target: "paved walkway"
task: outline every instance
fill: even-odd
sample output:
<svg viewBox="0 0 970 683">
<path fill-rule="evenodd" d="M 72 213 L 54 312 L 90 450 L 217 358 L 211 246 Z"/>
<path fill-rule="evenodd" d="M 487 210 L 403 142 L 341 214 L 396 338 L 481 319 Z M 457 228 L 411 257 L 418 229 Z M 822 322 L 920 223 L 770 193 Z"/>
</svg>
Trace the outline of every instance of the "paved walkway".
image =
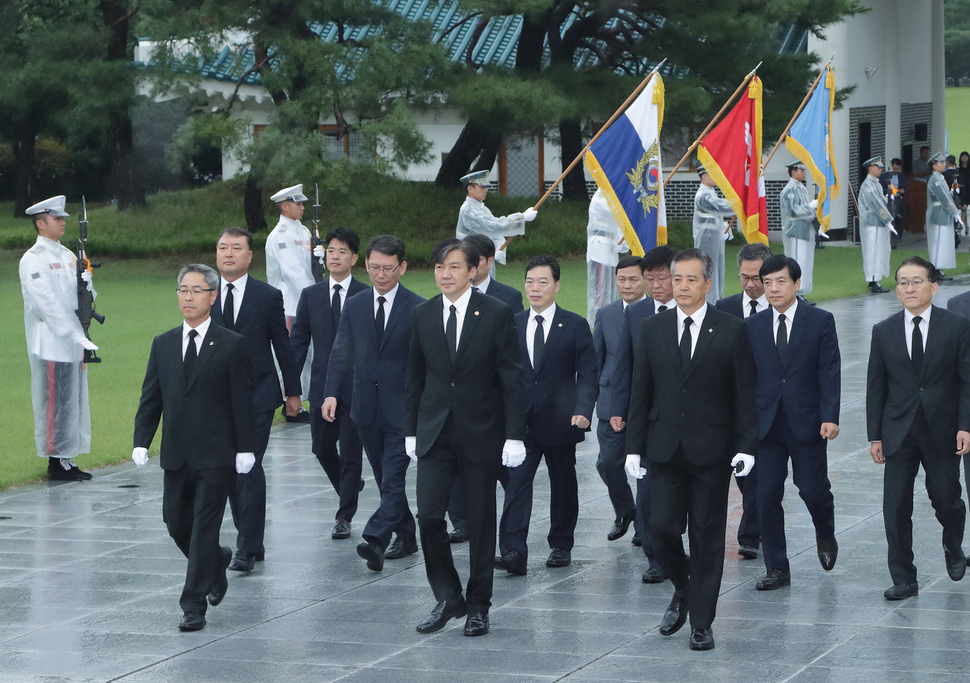
<svg viewBox="0 0 970 683">
<path fill-rule="evenodd" d="M 274 431 L 266 461 L 269 492 L 267 559 L 249 576 L 231 575 L 226 601 L 208 611 L 208 626 L 199 633 L 180 633 L 178 599 L 186 564 L 165 531 L 161 518 L 162 475 L 155 460 L 143 470 L 127 464 L 96 472 L 93 482 L 31 485 L 0 493 L 0 681 L 344 681 L 348 682 L 657 681 L 966 681 L 970 676 L 970 580 L 955 584 L 946 577 L 939 528 L 919 481 L 915 512 L 916 560 L 920 568 L 920 596 L 896 604 L 883 600 L 882 592 L 890 583 L 881 510 L 881 470 L 870 461 L 864 426 L 865 371 L 871 325 L 899 307 L 893 294 L 839 300 L 825 306 L 837 315 L 843 358 L 842 434 L 828 450 L 841 552 L 836 569 L 825 574 L 818 565 L 810 519 L 791 484 L 785 493 L 793 586 L 770 593 L 754 591 L 763 563 L 739 560 L 733 538 L 741 503 L 733 486 L 724 579 L 715 628 L 716 650 L 699 653 L 688 650 L 686 629 L 670 638 L 661 637 L 656 629 L 672 591 L 670 584 L 643 585 L 644 557 L 626 538 L 609 544 L 605 538 L 613 513 L 595 470 L 595 439 L 580 447 L 581 510 L 572 567 L 547 570 L 544 531 L 548 518 L 548 481 L 540 471 L 533 520 L 533 553 L 527 577 L 496 576 L 491 634 L 474 640 L 462 636 L 459 621 L 433 636 L 420 636 L 413 630 L 433 605 L 420 554 L 387 563 L 383 573 L 369 572 L 354 551 L 367 513 L 375 508 L 377 490 L 369 476 L 351 541 L 330 540 L 336 501 L 324 474 L 309 450 L 309 427 L 286 425 Z M 936 304 L 970 287 L 970 277 L 942 288 Z M 228 516 L 223 541 L 234 538 Z"/>
</svg>

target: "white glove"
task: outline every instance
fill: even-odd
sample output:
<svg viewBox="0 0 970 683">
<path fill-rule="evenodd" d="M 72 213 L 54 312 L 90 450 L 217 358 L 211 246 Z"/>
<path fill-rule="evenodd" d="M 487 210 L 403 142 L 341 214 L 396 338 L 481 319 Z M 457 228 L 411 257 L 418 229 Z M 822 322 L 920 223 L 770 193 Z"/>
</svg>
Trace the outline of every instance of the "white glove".
<svg viewBox="0 0 970 683">
<path fill-rule="evenodd" d="M 646 473 L 646 469 L 641 467 L 641 456 L 633 454 L 628 454 L 626 457 L 625 469 L 628 475 L 637 479 L 641 479 Z"/>
<path fill-rule="evenodd" d="M 731 229 L 727 229 L 723 234 L 722 236 L 724 240 L 724 241 L 728 241 L 732 239 L 733 237 L 733 232 Z"/>
<path fill-rule="evenodd" d="M 818 200 L 816 199 L 812 199 L 809 204 L 810 208 L 814 210 L 817 209 L 818 205 Z"/>
<path fill-rule="evenodd" d="M 892 223 L 888 223 L 885 227 L 887 227 L 893 234 L 898 235 L 897 231 L 894 228 Z"/>
<path fill-rule="evenodd" d="M 92 278 L 92 272 L 89 270 L 84 270 L 81 275 L 81 279 L 87 284 L 87 288 L 89 291 L 93 291 Z"/>
<path fill-rule="evenodd" d="M 96 351 L 100 348 L 90 340 L 86 338 L 83 338 L 80 343 L 83 349 L 91 351 Z"/>
<path fill-rule="evenodd" d="M 325 263 L 326 252 L 323 245 L 318 245 L 313 248 L 312 252 L 313 256 L 317 257 L 322 265 Z"/>
<path fill-rule="evenodd" d="M 141 447 L 134 447 L 132 453 L 131 458 L 137 467 L 142 467 L 148 463 L 148 452 L 147 448 Z"/>
<path fill-rule="evenodd" d="M 818 230 L 818 234 L 821 238 L 826 239 L 830 239 L 826 232 L 823 231 L 821 227 Z"/>
<path fill-rule="evenodd" d="M 235 469 L 238 474 L 246 474 L 250 472 L 254 466 L 256 461 L 255 456 L 253 452 L 245 452 L 243 453 L 237 453 L 235 460 Z"/>
<path fill-rule="evenodd" d="M 417 462 L 416 449 L 416 436 L 405 436 L 405 451 L 407 456 L 413 461 Z"/>
<path fill-rule="evenodd" d="M 503 447 L 502 462 L 504 466 L 513 468 L 521 465 L 525 461 L 526 454 L 524 442 L 520 440 L 507 439 Z"/>
<path fill-rule="evenodd" d="M 534 220 L 537 216 L 537 211 L 534 207 L 529 207 L 523 214 L 523 218 L 525 222 L 530 222 Z"/>
<path fill-rule="evenodd" d="M 955 219 L 958 224 L 963 228 L 966 229 L 966 225 L 962 218 L 956 215 Z"/>
<path fill-rule="evenodd" d="M 731 460 L 731 465 L 736 468 L 739 463 L 743 464 L 741 470 L 735 473 L 735 477 L 743 477 L 748 475 L 754 467 L 755 461 L 755 457 L 747 454 L 739 453 Z"/>
</svg>

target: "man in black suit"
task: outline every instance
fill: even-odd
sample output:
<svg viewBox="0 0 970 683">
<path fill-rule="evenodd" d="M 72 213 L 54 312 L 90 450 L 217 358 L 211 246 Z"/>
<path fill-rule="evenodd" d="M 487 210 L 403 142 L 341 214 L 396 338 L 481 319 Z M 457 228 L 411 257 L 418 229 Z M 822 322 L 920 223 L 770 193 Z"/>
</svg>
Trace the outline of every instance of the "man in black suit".
<svg viewBox="0 0 970 683">
<path fill-rule="evenodd" d="M 380 491 L 380 503 L 363 530 L 363 540 L 357 547 L 357 553 L 372 571 L 382 571 L 385 559 L 398 559 L 417 553 L 416 525 L 409 507 L 405 489 L 407 469 L 411 461 L 405 452 L 403 424 L 404 410 L 403 405 L 404 383 L 413 308 L 424 300 L 398 283 L 407 268 L 404 243 L 395 236 L 383 235 L 371 239 L 366 248 L 366 266 L 373 285 L 347 302 L 330 358 L 323 410 L 324 419 L 334 420 L 340 409 L 339 389 L 353 377 L 351 418 L 357 426 Z"/>
<path fill-rule="evenodd" d="M 802 304 L 797 298 L 802 270 L 795 259 L 778 254 L 764 261 L 760 273 L 771 309 L 748 318 L 746 322 L 755 363 L 759 440 L 757 492 L 766 574 L 756 585 L 757 590 L 772 590 L 791 584 L 785 536 L 783 500 L 790 458 L 793 480 L 811 516 L 816 532 L 818 558 L 824 570 L 831 571 L 837 559 L 838 545 L 835 538 L 834 501 L 827 472 L 827 441 L 837 437 L 841 394 L 840 355 L 834 317 L 827 311 Z"/>
<path fill-rule="evenodd" d="M 960 314 L 970 319 L 970 291 L 951 298 L 947 301 L 947 310 Z M 963 455 L 964 483 L 965 481 L 966 489 L 970 493 L 970 453 Z M 970 566 L 970 558 L 968 558 L 968 566 Z"/>
<path fill-rule="evenodd" d="M 339 400 L 339 408 L 332 421 L 326 420 L 322 410 L 328 378 L 328 365 L 342 311 L 349 298 L 367 289 L 366 285 L 352 276 L 351 272 L 358 259 L 360 239 L 355 232 L 343 227 L 337 227 L 323 238 L 329 279 L 303 288 L 292 324 L 290 339 L 298 368 L 303 367 L 312 344 L 312 355 L 309 392 L 311 440 L 311 448 L 327 475 L 339 500 L 331 536 L 334 540 L 350 538 L 352 520 L 358 508 L 358 496 L 362 486 L 362 444 L 351 415 L 351 374 L 345 375 L 343 384 L 333 390 Z"/>
<path fill-rule="evenodd" d="M 713 264 L 709 256 L 696 248 L 677 253 L 672 263 L 672 282 L 677 308 L 650 317 L 643 324 L 636 354 L 628 422 L 627 469 L 633 476 L 642 477 L 641 456 L 645 453 L 650 462 L 652 543 L 660 564 L 676 590 L 659 627 L 662 635 L 672 635 L 684 625 L 689 610 L 692 631 L 689 643 L 691 650 L 706 650 L 714 647 L 712 629 L 723 570 L 727 508 L 731 466 L 739 466 L 739 476 L 752 469 L 757 446 L 757 422 L 754 410 L 753 361 L 744 322 L 706 304 L 705 297 L 711 288 Z M 681 537 L 686 521 L 691 555 L 686 557 Z"/>
<path fill-rule="evenodd" d="M 560 287 L 560 265 L 553 256 L 540 255 L 532 258 L 526 268 L 524 284 L 531 308 L 516 315 L 515 320 L 520 353 L 523 359 L 521 374 L 525 391 L 526 433 L 525 438 L 526 458 L 523 464 L 510 470 L 499 531 L 500 557 L 496 557 L 495 566 L 516 575 L 525 575 L 528 556 L 527 538 L 532 510 L 534 477 L 543 456 L 549 473 L 551 494 L 550 525 L 547 540 L 551 551 L 546 562 L 547 567 L 564 567 L 570 564 L 579 507 L 576 467 L 576 444 L 583 441 L 590 425 L 597 387 L 596 358 L 589 327 L 585 318 L 556 306 L 555 297 Z"/>
<path fill-rule="evenodd" d="M 242 228 L 230 227 L 221 232 L 217 241 L 216 261 L 221 277 L 215 303 L 210 310 L 212 323 L 242 335 L 245 339 L 252 372 L 253 400 L 252 419 L 253 446 L 256 462 L 250 473 L 238 477 L 228 497 L 237 534 L 236 549 L 229 570 L 250 572 L 256 561 L 265 558 L 264 538 L 266 511 L 266 479 L 261 463 L 267 447 L 275 411 L 284 401 L 274 360 L 278 363 L 285 387 L 287 414 L 296 415 L 301 407 L 301 390 L 299 366 L 295 363 L 287 334 L 282 295 L 279 290 L 247 274 L 253 255 L 252 236 Z"/>
<path fill-rule="evenodd" d="M 663 245 L 647 250 L 641 262 L 641 271 L 645 280 L 647 298 L 631 305 L 626 308 L 617 351 L 617 368 L 613 380 L 612 405 L 610 423 L 614 430 L 626 440 L 626 423 L 630 394 L 630 381 L 633 371 L 635 351 L 638 347 L 642 326 L 645 320 L 658 313 L 675 308 L 671 276 L 671 262 L 676 252 L 669 246 Z M 652 541 L 650 482 L 649 476 L 637 479 L 636 506 L 636 533 L 633 539 L 634 545 L 640 545 L 649 565 L 642 575 L 642 582 L 650 584 L 663 582 L 667 577 L 656 558 Z"/>
<path fill-rule="evenodd" d="M 219 276 L 210 267 L 197 264 L 183 267 L 178 277 L 178 303 L 185 321 L 180 326 L 158 336 L 153 341 L 135 420 L 132 459 L 140 468 L 148 462 L 148 450 L 164 413 L 160 463 L 164 472 L 163 517 L 169 533 L 189 562 L 180 602 L 183 613 L 178 629 L 193 632 L 205 628 L 206 601 L 214 607 L 222 601 L 228 586 L 226 571 L 233 554 L 229 547 L 219 547 L 219 533 L 227 500 L 237 474 L 245 475 L 254 465 L 252 422 L 253 401 L 250 364 L 244 337 L 211 323 L 209 312 L 218 294 Z"/>
<path fill-rule="evenodd" d="M 636 503 L 624 470 L 625 456 L 625 431 L 615 431 L 610 423 L 612 412 L 612 393 L 618 370 L 618 353 L 625 321 L 625 312 L 629 306 L 644 300 L 646 284 L 641 267 L 642 257 L 626 256 L 617 261 L 615 280 L 620 299 L 601 307 L 596 311 L 593 335 L 598 364 L 597 433 L 599 452 L 596 464 L 597 470 L 608 491 L 615 515 L 615 520 L 607 535 L 608 541 L 614 541 L 625 535 L 636 514 Z M 629 374 L 629 369 L 625 368 L 621 372 Z"/>
<path fill-rule="evenodd" d="M 760 274 L 761 267 L 765 260 L 773 255 L 766 245 L 757 242 L 744 245 L 739 251 L 737 259 L 742 292 L 719 300 L 715 303 L 715 307 L 739 318 L 746 319 L 754 314 L 769 309 Z M 758 515 L 757 488 L 758 470 L 753 470 L 745 477 L 735 477 L 735 481 L 742 494 L 742 515 L 737 531 L 738 553 L 743 559 L 757 559 L 761 542 L 761 534 Z"/>
<path fill-rule="evenodd" d="M 878 464 L 885 465 L 883 510 L 888 544 L 888 565 L 894 584 L 883 593 L 887 600 L 899 600 L 919 594 L 912 542 L 912 516 L 914 480 L 922 463 L 927 493 L 943 530 L 943 546 L 948 575 L 956 582 L 962 579 L 966 571 L 966 559 L 962 549 L 966 512 L 959 480 L 960 455 L 970 453 L 970 320 L 932 305 L 939 274 L 934 265 L 916 256 L 905 259 L 896 270 L 896 294 L 905 308 L 873 327 L 867 379 L 866 413 L 871 458 Z"/>
<path fill-rule="evenodd" d="M 471 290 L 470 279 L 476 274 L 479 255 L 472 244 L 449 238 L 437 244 L 432 253 L 436 283 L 442 294 L 414 308 L 405 387 L 404 419 L 407 453 L 417 458 L 417 508 L 427 575 L 437 603 L 428 619 L 417 626 L 418 633 L 429 633 L 441 629 L 451 619 L 467 614 L 464 635 L 477 636 L 489 632 L 488 612 L 491 602 L 496 525 L 496 479 L 499 466 L 520 466 L 525 458 L 525 426 L 520 354 L 511 309 L 495 299 Z M 465 599 L 453 559 L 444 517 L 449 493 L 456 474 L 463 478 L 468 496 L 468 518 L 470 570 Z"/>
</svg>

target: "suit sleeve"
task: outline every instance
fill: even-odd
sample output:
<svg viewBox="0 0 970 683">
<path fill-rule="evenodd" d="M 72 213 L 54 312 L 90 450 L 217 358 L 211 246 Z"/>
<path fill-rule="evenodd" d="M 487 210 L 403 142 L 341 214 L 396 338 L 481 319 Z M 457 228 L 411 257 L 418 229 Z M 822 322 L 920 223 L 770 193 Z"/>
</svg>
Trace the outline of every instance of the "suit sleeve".
<svg viewBox="0 0 970 683">
<path fill-rule="evenodd" d="M 426 379 L 426 371 L 425 360 L 420 338 L 418 315 L 419 311 L 417 307 L 411 311 L 412 318 L 410 326 L 410 334 L 408 360 L 405 375 L 404 400 L 404 420 L 403 424 L 405 436 L 417 436 L 418 410 Z"/>
<path fill-rule="evenodd" d="M 511 307 L 513 314 L 516 314 L 524 311 L 523 297 L 522 292 L 515 288 L 512 288 L 512 292 L 514 293 L 514 296 L 510 296 L 512 303 Z"/>
<path fill-rule="evenodd" d="M 629 409 L 626 419 L 627 423 L 626 454 L 643 455 L 645 451 L 647 422 L 653 396 L 653 377 L 652 368 L 648 354 L 649 344 L 647 340 L 649 334 L 645 331 L 640 335 L 638 348 L 631 378 L 627 385 L 633 385 L 629 392 Z M 629 338 L 626 325 L 624 325 L 624 334 Z"/>
<path fill-rule="evenodd" d="M 961 317 L 958 333 L 959 342 L 958 369 L 960 384 L 959 394 L 958 431 L 970 431 L 970 320 Z"/>
<path fill-rule="evenodd" d="M 576 351 L 575 364 L 577 371 L 577 401 L 573 414 L 583 416 L 591 420 L 597 394 L 598 382 L 597 360 L 592 335 L 587 324 L 581 320 L 577 326 L 575 347 Z"/>
<path fill-rule="evenodd" d="M 234 425 L 236 452 L 253 452 L 252 421 L 252 391 L 251 366 L 245 342 L 240 338 L 234 346 L 230 360 L 230 384 L 229 389 Z"/>
<path fill-rule="evenodd" d="M 733 363 L 735 396 L 734 398 L 735 452 L 756 455 L 758 450 L 758 416 L 756 405 L 754 383 L 755 379 L 754 362 L 748 335 L 748 326 L 742 325 L 734 347 L 734 359 Z"/>
<path fill-rule="evenodd" d="M 830 315 L 826 315 L 823 320 L 822 328 L 820 332 L 819 363 L 818 369 L 820 402 L 819 406 L 821 422 L 839 423 L 841 392 L 841 359 L 834 317 Z"/>
<path fill-rule="evenodd" d="M 623 312 L 620 337 L 617 348 L 617 361 L 615 370 L 611 379 L 612 406 L 610 412 L 611 417 L 618 416 L 629 422 L 629 410 L 631 398 L 631 379 L 633 372 L 634 358 L 632 337 L 626 312 Z"/>
<path fill-rule="evenodd" d="M 498 320 L 496 321 L 494 341 L 496 348 L 497 368 L 504 395 L 506 439 L 523 440 L 525 433 L 524 393 L 521 376 L 521 356 L 512 310 L 504 306 L 498 313 Z"/>
<path fill-rule="evenodd" d="M 353 330 L 353 326 L 349 319 L 347 308 L 345 307 L 342 313 L 329 359 L 327 371 L 327 379 L 324 394 L 324 398 L 332 397 L 340 399 L 340 389 L 344 384 L 345 378 L 350 370 L 355 358 L 355 346 Z"/>
<path fill-rule="evenodd" d="M 148 448 L 151 444 L 161 419 L 163 403 L 159 377 L 157 353 L 158 338 L 152 344 L 139 404 L 136 413 L 133 446 Z"/>
<path fill-rule="evenodd" d="M 294 346 L 291 338 L 287 331 L 282 293 L 274 290 L 267 322 L 269 333 L 276 359 L 283 377 L 284 393 L 287 397 L 294 396 L 300 396 L 302 392 L 300 371 L 306 358 L 306 351 L 304 350 L 301 362 L 297 364 L 294 354 Z M 305 333 L 309 340 L 309 326 L 305 325 Z M 304 298 L 301 294 L 300 305 L 304 303 Z"/>
<path fill-rule="evenodd" d="M 595 313 L 593 333 L 593 342 L 597 360 L 597 369 L 598 375 L 602 375 L 603 369 L 605 365 L 606 357 L 606 349 L 605 338 L 602 329 L 602 307 Z"/>
<path fill-rule="evenodd" d="M 309 304 L 306 289 L 300 295 L 297 310 L 297 314 L 293 320 L 289 338 L 295 365 L 302 368 L 306 360 L 311 339 L 311 329 L 309 319 Z M 284 331 L 285 329 L 285 312 L 284 314 Z"/>
<path fill-rule="evenodd" d="M 878 326 L 873 328 L 867 374 L 866 410 L 868 441 L 882 441 L 881 425 L 888 392 L 888 374 L 879 339 L 880 334 Z"/>
</svg>

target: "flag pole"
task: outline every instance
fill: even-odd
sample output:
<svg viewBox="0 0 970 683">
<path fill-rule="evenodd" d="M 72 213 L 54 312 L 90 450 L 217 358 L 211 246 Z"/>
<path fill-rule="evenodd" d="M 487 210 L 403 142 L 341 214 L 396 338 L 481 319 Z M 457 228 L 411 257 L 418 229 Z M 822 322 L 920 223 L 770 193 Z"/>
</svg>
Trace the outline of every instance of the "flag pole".
<svg viewBox="0 0 970 683">
<path fill-rule="evenodd" d="M 664 188 L 668 184 L 674 174 L 686 160 L 706 135 L 714 126 L 725 111 L 732 103 L 754 75 L 763 62 L 759 62 L 759 64 L 750 72 L 746 76 L 742 82 L 700 135 L 689 148 L 685 154 L 675 166 L 664 181 Z"/>
<path fill-rule="evenodd" d="M 532 208 L 538 208 L 551 194 L 584 156 L 596 141 L 619 117 L 629 105 L 644 89 L 667 60 L 665 57 L 645 78 L 635 89 L 569 165 Z M 514 236 L 509 236 L 498 251 L 503 251 Z"/>
<path fill-rule="evenodd" d="M 783 132 L 766 160 L 762 165 L 762 171 L 769 163 L 789 132 L 792 126 L 806 105 L 821 79 L 830 68 L 831 62 L 835 55 L 835 53 L 825 65 L 815 80 Z"/>
</svg>

